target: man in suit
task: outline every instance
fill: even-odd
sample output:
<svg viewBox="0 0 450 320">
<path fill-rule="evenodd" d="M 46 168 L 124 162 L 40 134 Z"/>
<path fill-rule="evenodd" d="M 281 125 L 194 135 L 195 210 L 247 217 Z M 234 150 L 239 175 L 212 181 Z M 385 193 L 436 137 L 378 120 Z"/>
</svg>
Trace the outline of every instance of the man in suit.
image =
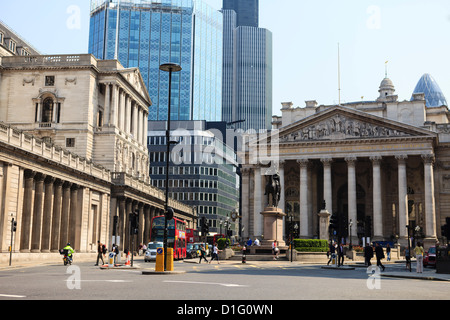
<svg viewBox="0 0 450 320">
<path fill-rule="evenodd" d="M 386 268 L 382 265 L 381 260 L 385 258 L 383 248 L 378 244 L 380 243 L 376 243 L 375 252 L 376 257 L 377 261 L 377 266 L 382 268 L 383 272 L 385 269 Z"/>
<path fill-rule="evenodd" d="M 344 261 L 344 248 L 342 243 L 341 243 L 338 248 L 338 267 L 342 265 L 343 267 Z M 341 262 L 342 260 L 342 264 Z"/>
<path fill-rule="evenodd" d="M 370 261 L 373 256 L 373 248 L 367 243 L 364 249 L 365 264 L 367 267 L 371 266 L 371 262 Z"/>
</svg>

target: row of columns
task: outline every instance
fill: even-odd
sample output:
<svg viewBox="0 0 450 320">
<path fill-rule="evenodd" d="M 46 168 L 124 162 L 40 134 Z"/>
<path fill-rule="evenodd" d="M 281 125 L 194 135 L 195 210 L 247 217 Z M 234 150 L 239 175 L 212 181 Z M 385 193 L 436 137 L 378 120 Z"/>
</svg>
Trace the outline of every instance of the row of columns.
<svg viewBox="0 0 450 320">
<path fill-rule="evenodd" d="M 75 240 L 77 238 L 76 229 L 72 227 L 76 225 L 79 206 L 78 199 L 78 192 L 81 187 L 76 184 L 37 172 L 30 170 L 24 170 L 24 187 L 23 208 L 21 220 L 20 252 L 56 252 L 66 244 L 71 239 Z"/>
<path fill-rule="evenodd" d="M 148 112 L 147 108 L 141 105 L 135 100 L 134 100 L 132 95 L 128 93 L 117 84 L 115 83 L 104 83 L 106 88 L 105 93 L 105 125 L 114 126 L 125 132 L 125 133 L 133 135 L 134 139 L 143 145 L 146 145 L 148 126 Z"/>
<path fill-rule="evenodd" d="M 428 238 L 436 238 L 436 226 L 433 169 L 434 155 L 423 155 L 424 169 L 425 211 L 426 220 L 425 233 Z M 403 239 L 407 237 L 408 211 L 408 196 L 406 164 L 407 155 L 399 155 L 395 157 L 398 163 L 398 190 L 399 236 Z M 382 160 L 381 156 L 370 157 L 373 169 L 373 224 L 374 238 L 383 239 L 382 197 L 381 182 L 381 169 L 380 165 Z M 351 227 L 352 234 L 356 236 L 357 232 L 357 222 L 356 173 L 356 157 L 347 157 L 345 160 L 347 164 L 348 194 L 348 219 L 354 222 Z M 309 216 L 307 203 L 308 197 L 308 172 L 307 168 L 308 160 L 298 160 L 300 167 L 300 233 L 301 237 L 308 237 Z M 324 197 L 328 211 L 332 213 L 332 204 L 333 198 L 331 165 L 333 160 L 332 158 L 321 159 L 324 169 Z M 280 175 L 284 175 L 284 169 Z"/>
<path fill-rule="evenodd" d="M 422 155 L 424 165 L 425 215 L 426 224 L 424 230 L 427 238 L 436 238 L 436 222 L 433 169 L 434 154 Z M 383 213 L 381 173 L 381 163 L 383 158 L 379 156 L 374 156 L 370 158 L 372 165 L 373 197 L 373 233 L 375 239 L 383 239 Z M 406 162 L 408 155 L 398 155 L 394 157 L 398 164 L 398 200 L 399 234 L 401 239 L 407 239 L 408 209 L 408 195 Z M 309 182 L 308 167 L 310 159 L 297 160 L 300 168 L 300 194 L 299 198 L 300 206 L 300 236 L 304 238 L 311 238 L 310 227 L 311 222 L 309 211 L 312 206 L 308 206 L 309 192 Z M 348 194 L 348 219 L 353 221 L 351 228 L 352 237 L 357 235 L 357 210 L 356 167 L 357 157 L 348 157 L 344 159 L 347 164 Z M 264 180 L 262 176 L 261 168 L 254 168 L 254 202 L 253 214 L 249 214 L 249 219 L 246 223 L 254 229 L 254 235 L 261 234 L 262 226 L 257 214 L 263 211 Z M 334 159 L 329 157 L 320 159 L 323 165 L 323 193 L 327 210 L 332 214 L 333 202 L 332 173 L 331 167 Z M 281 161 L 279 171 L 283 188 L 280 201 L 280 207 L 285 212 L 285 204 L 284 161 Z M 249 186 L 249 169 L 243 169 L 243 186 Z M 244 187 L 242 191 L 242 199 L 248 199 L 250 195 L 248 189 Z M 243 212 L 251 212 L 248 203 L 243 201 Z M 251 230 L 247 234 L 251 236 Z"/>
</svg>

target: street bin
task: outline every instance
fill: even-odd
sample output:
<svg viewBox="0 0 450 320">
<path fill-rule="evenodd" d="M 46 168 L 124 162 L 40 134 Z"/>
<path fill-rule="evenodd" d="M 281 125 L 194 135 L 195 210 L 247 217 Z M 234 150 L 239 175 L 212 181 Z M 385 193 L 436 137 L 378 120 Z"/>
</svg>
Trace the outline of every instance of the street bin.
<svg viewBox="0 0 450 320">
<path fill-rule="evenodd" d="M 157 253 L 156 257 L 155 270 L 157 272 L 164 272 L 164 248 L 157 248 Z"/>
<path fill-rule="evenodd" d="M 436 249 L 436 273 L 439 274 L 450 274 L 450 247 L 441 247 Z"/>
</svg>

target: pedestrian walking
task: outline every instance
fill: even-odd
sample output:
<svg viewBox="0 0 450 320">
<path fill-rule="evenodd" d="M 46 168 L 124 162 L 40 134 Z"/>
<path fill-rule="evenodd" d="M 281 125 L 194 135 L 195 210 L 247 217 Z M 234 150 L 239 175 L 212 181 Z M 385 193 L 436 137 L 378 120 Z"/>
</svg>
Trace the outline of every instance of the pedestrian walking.
<svg viewBox="0 0 450 320">
<path fill-rule="evenodd" d="M 342 265 L 343 267 L 344 261 L 344 247 L 342 243 L 341 243 L 338 248 L 338 267 Z"/>
<path fill-rule="evenodd" d="M 100 258 L 102 262 L 102 265 L 104 265 L 103 252 L 103 246 L 101 242 L 99 241 L 97 241 L 97 252 L 98 250 L 97 256 L 97 260 L 95 266 L 99 266 L 98 265 Z"/>
<path fill-rule="evenodd" d="M 328 253 L 330 258 L 328 262 L 327 263 L 328 266 L 332 260 L 335 259 L 336 255 L 336 248 L 334 242 L 332 241 L 329 246 L 329 251 Z"/>
<path fill-rule="evenodd" d="M 215 243 L 213 247 L 212 257 L 211 258 L 209 262 L 210 263 L 215 259 L 217 260 L 218 264 L 220 264 L 219 259 L 219 255 L 218 257 L 219 252 L 217 243 Z"/>
<path fill-rule="evenodd" d="M 277 241 L 275 239 L 273 243 L 272 242 L 272 247 L 273 257 L 274 255 L 273 260 L 277 260 L 278 258 L 279 253 L 279 249 L 277 245 Z"/>
<path fill-rule="evenodd" d="M 420 242 L 418 243 L 415 248 L 414 250 L 415 252 L 417 264 L 416 268 L 416 272 L 419 273 L 423 273 L 423 259 L 424 249 Z"/>
<path fill-rule="evenodd" d="M 405 248 L 405 252 L 406 268 L 408 270 L 410 270 L 411 262 L 410 254 L 410 250 L 407 248 Z"/>
<path fill-rule="evenodd" d="M 201 262 L 203 258 L 208 264 L 208 260 L 206 258 L 206 253 L 205 249 L 203 245 L 201 245 L 200 248 L 200 254 L 199 265 Z"/>
<path fill-rule="evenodd" d="M 383 272 L 385 269 L 385 268 L 381 262 L 381 260 L 385 258 L 384 251 L 382 247 L 377 241 L 375 249 L 375 253 L 377 261 L 377 266 L 382 268 Z"/>
<path fill-rule="evenodd" d="M 373 250 L 372 245 L 371 247 L 369 243 L 367 243 L 364 250 L 365 264 L 367 267 L 371 266 L 371 261 L 370 261 L 374 254 L 373 255 Z"/>
<path fill-rule="evenodd" d="M 389 244 L 388 243 L 386 247 L 386 251 L 387 261 L 389 262 L 391 259 L 391 249 Z"/>
</svg>

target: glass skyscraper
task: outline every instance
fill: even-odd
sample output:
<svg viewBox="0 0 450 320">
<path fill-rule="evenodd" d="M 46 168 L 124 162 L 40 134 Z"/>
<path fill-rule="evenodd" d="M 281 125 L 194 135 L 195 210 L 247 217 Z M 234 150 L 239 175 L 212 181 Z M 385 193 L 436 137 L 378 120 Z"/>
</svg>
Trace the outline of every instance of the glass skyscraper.
<svg viewBox="0 0 450 320">
<path fill-rule="evenodd" d="M 168 73 L 158 70 L 161 64 L 170 62 L 180 64 L 183 70 L 179 73 L 174 73 L 172 81 L 171 120 L 197 120 L 220 121 L 222 117 L 222 76 L 223 18 L 222 13 L 210 7 L 201 0 L 157 0 L 151 1 L 129 0 L 125 1 L 115 0 L 92 0 L 89 45 L 89 52 L 100 59 L 117 59 L 127 68 L 138 67 L 147 86 L 153 105 L 150 109 L 149 120 L 168 120 Z"/>
<path fill-rule="evenodd" d="M 259 27 L 259 0 L 223 0 L 223 10 L 232 10 L 236 12 L 237 16 L 237 26 L 244 26 Z"/>
<path fill-rule="evenodd" d="M 224 122 L 238 122 L 234 128 L 246 130 L 257 130 L 271 130 L 272 112 L 272 34 L 269 30 L 258 27 L 259 0 L 224 0 L 222 12 L 224 17 L 224 32 L 223 83 L 223 108 L 222 117 Z"/>
</svg>

